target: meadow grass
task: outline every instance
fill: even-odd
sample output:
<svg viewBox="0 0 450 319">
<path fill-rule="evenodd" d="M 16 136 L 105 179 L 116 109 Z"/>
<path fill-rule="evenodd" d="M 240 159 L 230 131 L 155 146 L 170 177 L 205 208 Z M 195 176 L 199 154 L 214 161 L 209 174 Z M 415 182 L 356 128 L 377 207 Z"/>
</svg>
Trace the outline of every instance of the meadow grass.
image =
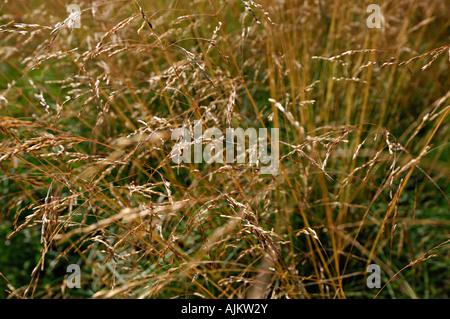
<svg viewBox="0 0 450 319">
<path fill-rule="evenodd" d="M 233 0 L 75 1 L 81 8 L 81 28 L 71 30 L 66 0 L 19 0 L 0 3 L 0 296 L 10 298 L 447 298 L 449 293 L 449 124 L 450 2 L 439 0 L 379 0 L 383 15 L 381 28 L 369 29 L 366 23 L 368 1 Z M 171 141 L 171 132 L 199 120 L 205 128 L 280 128 L 280 168 L 277 175 L 262 175 L 259 167 L 245 164 L 175 164 L 170 157 L 176 141 Z M 65 282 L 67 265 L 80 264 L 82 271 L 82 289 L 68 289 Z M 381 267 L 382 289 L 368 289 L 366 266 L 375 263 Z"/>
</svg>

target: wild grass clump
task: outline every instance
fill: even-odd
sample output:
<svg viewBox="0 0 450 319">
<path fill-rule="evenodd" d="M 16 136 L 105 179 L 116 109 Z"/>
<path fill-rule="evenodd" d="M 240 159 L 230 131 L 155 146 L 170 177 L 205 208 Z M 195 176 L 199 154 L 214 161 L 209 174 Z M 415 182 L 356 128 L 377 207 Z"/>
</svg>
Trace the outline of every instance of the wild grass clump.
<svg viewBox="0 0 450 319">
<path fill-rule="evenodd" d="M 81 28 L 70 30 L 74 18 L 61 1 L 19 0 L 0 3 L 0 201 L 2 209 L 0 231 L 0 295 L 10 298 L 342 298 L 425 298 L 448 297 L 449 235 L 449 120 L 450 2 L 440 0 L 380 1 L 383 16 L 381 29 L 369 29 L 366 24 L 368 1 L 237 1 L 202 0 L 186 1 L 73 1 L 81 7 Z M 170 134 L 179 127 L 190 128 L 197 119 L 206 127 L 280 128 L 280 168 L 277 175 L 261 175 L 260 167 L 243 164 L 175 164 L 170 157 L 175 143 Z M 366 267 L 374 262 L 381 267 L 382 289 L 368 289 Z M 80 264 L 82 289 L 66 288 L 67 265 Z"/>
</svg>

